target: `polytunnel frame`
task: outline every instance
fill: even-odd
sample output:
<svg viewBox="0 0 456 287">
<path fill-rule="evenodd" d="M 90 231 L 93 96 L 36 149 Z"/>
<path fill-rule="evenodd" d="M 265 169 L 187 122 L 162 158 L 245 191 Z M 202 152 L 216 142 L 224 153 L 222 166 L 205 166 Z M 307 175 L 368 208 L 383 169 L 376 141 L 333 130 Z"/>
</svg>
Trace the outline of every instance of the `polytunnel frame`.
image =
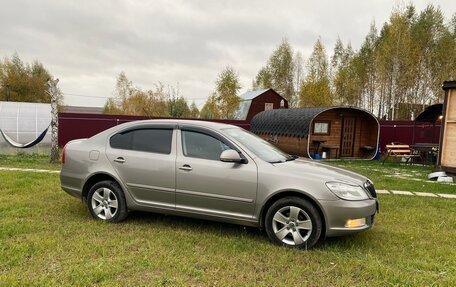
<svg viewBox="0 0 456 287">
<path fill-rule="evenodd" d="M 5 106 L 12 105 L 16 105 L 16 137 L 18 140 L 20 131 L 19 130 L 19 118 L 20 118 L 19 114 L 21 111 L 21 106 L 25 104 L 26 105 L 33 106 L 35 110 L 35 118 L 34 116 L 35 124 L 35 128 L 33 132 L 28 132 L 35 134 L 35 136 L 39 133 L 37 137 L 32 140 L 28 142 L 23 144 L 17 142 L 10 137 L 3 129 L 0 129 L 0 133 L 7 144 L 14 148 L 24 149 L 32 147 L 40 143 L 45 137 L 50 127 L 51 123 L 48 124 L 46 128 L 42 132 L 38 132 L 38 107 L 41 105 L 46 106 L 50 106 L 50 104 L 42 103 L 22 102 L 18 102 L 0 101 L 0 115 Z M 30 118 L 33 119 L 33 117 Z"/>
</svg>

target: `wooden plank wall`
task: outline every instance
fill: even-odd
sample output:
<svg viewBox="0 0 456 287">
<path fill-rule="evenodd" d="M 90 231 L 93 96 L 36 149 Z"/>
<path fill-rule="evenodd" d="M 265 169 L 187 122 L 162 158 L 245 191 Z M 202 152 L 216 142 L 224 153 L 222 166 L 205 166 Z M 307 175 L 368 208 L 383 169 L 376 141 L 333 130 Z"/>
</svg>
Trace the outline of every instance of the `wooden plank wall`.
<svg viewBox="0 0 456 287">
<path fill-rule="evenodd" d="M 442 142 L 441 165 L 448 168 L 456 168 L 456 89 L 449 89 L 447 97 L 445 115 L 445 120 L 443 134 Z"/>
</svg>

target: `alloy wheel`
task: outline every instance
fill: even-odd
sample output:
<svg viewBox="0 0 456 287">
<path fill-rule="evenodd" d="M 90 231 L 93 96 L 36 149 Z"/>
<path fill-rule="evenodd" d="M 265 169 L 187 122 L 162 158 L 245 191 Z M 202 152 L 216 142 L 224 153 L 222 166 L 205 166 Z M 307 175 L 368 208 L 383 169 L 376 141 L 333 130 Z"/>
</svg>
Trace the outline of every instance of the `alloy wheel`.
<svg viewBox="0 0 456 287">
<path fill-rule="evenodd" d="M 91 201 L 91 206 L 94 213 L 97 217 L 103 220 L 109 220 L 115 216 L 118 210 L 118 202 L 117 198 L 115 194 L 111 189 L 104 187 L 98 189 L 93 193 Z"/>
<path fill-rule="evenodd" d="M 312 232 L 312 222 L 308 214 L 302 209 L 296 206 L 286 206 L 279 209 L 274 215 L 272 222 L 272 227 L 276 237 L 285 244 L 290 245 L 298 245 L 302 244 L 307 241 L 310 236 Z"/>
</svg>

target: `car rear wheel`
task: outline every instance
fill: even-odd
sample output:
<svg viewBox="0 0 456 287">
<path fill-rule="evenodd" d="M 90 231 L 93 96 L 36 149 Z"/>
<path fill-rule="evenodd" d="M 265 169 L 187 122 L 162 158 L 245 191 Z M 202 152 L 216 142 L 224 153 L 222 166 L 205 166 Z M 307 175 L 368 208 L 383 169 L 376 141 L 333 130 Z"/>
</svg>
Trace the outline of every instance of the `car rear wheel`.
<svg viewBox="0 0 456 287">
<path fill-rule="evenodd" d="M 267 211 L 265 221 L 265 229 L 270 239 L 277 244 L 298 248 L 308 249 L 314 246 L 318 241 L 322 232 L 322 220 L 317 210 L 310 202 L 298 197 L 285 197 L 275 202 Z"/>
<path fill-rule="evenodd" d="M 126 202 L 121 188 L 120 188 L 116 182 L 112 181 L 102 181 L 94 185 L 93 185 L 88 194 L 87 204 L 89 211 L 94 218 L 100 220 L 111 222 L 117 222 L 121 221 L 126 218 L 127 214 Z"/>
</svg>

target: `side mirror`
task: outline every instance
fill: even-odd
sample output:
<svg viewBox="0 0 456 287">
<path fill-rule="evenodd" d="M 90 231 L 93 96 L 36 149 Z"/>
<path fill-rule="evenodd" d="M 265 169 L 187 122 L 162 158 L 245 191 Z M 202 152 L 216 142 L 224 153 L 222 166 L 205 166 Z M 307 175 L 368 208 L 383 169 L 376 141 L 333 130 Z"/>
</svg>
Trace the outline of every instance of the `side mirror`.
<svg viewBox="0 0 456 287">
<path fill-rule="evenodd" d="M 220 160 L 223 162 L 229 162 L 240 163 L 243 161 L 238 152 L 234 150 L 230 149 L 223 151 L 220 156 Z"/>
</svg>

